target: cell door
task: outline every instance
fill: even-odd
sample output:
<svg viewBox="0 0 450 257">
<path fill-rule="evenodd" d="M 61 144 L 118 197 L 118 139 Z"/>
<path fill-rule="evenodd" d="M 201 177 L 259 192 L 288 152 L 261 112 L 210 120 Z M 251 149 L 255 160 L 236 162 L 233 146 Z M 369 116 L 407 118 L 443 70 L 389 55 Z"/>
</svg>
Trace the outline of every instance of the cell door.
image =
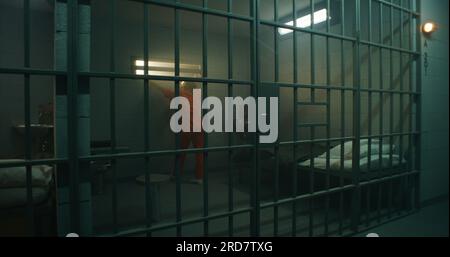
<svg viewBox="0 0 450 257">
<path fill-rule="evenodd" d="M 1 209 L 7 223 L 20 225 L 10 227 L 4 224 L 0 230 L 27 235 L 65 235 L 69 233 L 100 236 L 319 236 L 348 235 L 414 212 L 419 208 L 420 147 L 420 0 L 202 0 L 135 0 L 131 1 L 71 0 L 64 1 L 25 0 L 21 1 L 1 1 L 0 81 L 3 112 L 1 125 L 5 135 L 0 171 L 23 175 L 15 190 L 0 189 L 19 198 L 18 202 L 7 202 Z M 202 99 L 215 97 L 225 103 L 225 97 L 274 97 L 279 100 L 276 115 L 270 114 L 272 106 L 261 114 L 267 119 L 277 116 L 277 140 L 270 144 L 259 143 L 262 132 L 175 133 L 169 129 L 171 98 L 185 94 L 186 88 L 201 90 Z M 246 110 L 242 120 L 232 117 L 235 123 L 241 122 L 247 128 L 253 125 Z"/>
</svg>

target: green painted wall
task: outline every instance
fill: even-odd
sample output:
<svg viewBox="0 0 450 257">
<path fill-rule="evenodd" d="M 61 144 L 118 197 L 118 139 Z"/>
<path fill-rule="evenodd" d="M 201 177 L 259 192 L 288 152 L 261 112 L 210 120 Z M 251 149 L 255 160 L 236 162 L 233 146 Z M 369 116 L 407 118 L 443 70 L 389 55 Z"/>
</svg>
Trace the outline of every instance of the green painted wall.
<svg viewBox="0 0 450 257">
<path fill-rule="evenodd" d="M 449 141 L 449 121 L 448 104 L 449 96 L 448 49 L 449 45 L 448 36 L 448 1 L 436 0 L 427 0 L 422 2 L 423 21 L 432 20 L 439 24 L 439 28 L 428 41 L 428 47 L 423 47 L 423 53 L 428 55 L 428 72 L 422 67 L 423 72 L 422 85 L 423 92 L 422 127 L 423 132 L 422 143 L 422 165 L 423 171 L 421 180 L 422 186 L 422 200 L 428 200 L 443 195 L 448 195 L 449 189 L 449 164 L 448 160 L 449 150 L 448 139 Z M 425 37 L 422 43 L 425 43 Z"/>
</svg>

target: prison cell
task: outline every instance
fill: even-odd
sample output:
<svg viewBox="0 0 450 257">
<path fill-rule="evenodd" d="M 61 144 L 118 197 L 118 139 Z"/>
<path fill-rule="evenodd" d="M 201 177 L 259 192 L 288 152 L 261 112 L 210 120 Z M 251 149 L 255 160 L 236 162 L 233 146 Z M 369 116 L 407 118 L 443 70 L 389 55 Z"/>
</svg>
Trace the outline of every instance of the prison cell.
<svg viewBox="0 0 450 257">
<path fill-rule="evenodd" d="M 166 0 L 100 1 L 90 0 L 24 1 L 1 1 L 2 26 L 0 70 L 2 106 L 20 118 L 2 117 L 3 131 L 13 125 L 14 137 L 5 139 L 0 170 L 22 175 L 22 182 L 0 188 L 3 199 L 20 199 L 4 203 L 1 210 L 3 232 L 30 235 L 64 235 L 70 232 L 99 236 L 209 236 L 319 236 L 348 235 L 392 219 L 413 213 L 419 209 L 420 149 L 420 1 L 408 0 L 239 0 Z M 182 135 L 171 133 L 166 123 L 165 102 L 155 87 L 172 89 L 178 97 L 183 83 L 196 83 L 204 96 L 252 96 L 279 97 L 279 138 L 275 144 L 260 144 L 257 133 L 237 133 L 205 134 L 203 147 L 181 148 Z M 186 153 L 190 156 L 201 153 L 204 160 L 204 176 L 202 185 L 187 184 L 178 160 Z M 42 106 L 36 118 L 36 101 L 50 101 L 51 117 L 46 119 Z M 24 231 L 11 231 L 7 224 L 18 224 Z M 39 177 L 50 173 L 44 184 L 39 184 Z M 16 39 L 23 45 L 14 45 L 8 37 Z M 6 106 L 8 98 L 18 100 Z M 168 179 L 173 169 L 175 179 Z"/>
</svg>

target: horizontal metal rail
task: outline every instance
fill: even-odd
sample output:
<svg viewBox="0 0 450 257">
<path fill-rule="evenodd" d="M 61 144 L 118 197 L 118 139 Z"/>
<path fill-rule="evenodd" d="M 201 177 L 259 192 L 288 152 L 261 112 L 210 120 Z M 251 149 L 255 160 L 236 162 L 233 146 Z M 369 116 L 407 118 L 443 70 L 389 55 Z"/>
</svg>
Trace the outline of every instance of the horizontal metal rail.
<svg viewBox="0 0 450 257">
<path fill-rule="evenodd" d="M 207 14 L 212 15 L 239 20 L 243 21 L 252 22 L 254 17 L 233 14 L 232 12 L 226 12 L 218 10 L 210 9 L 210 8 L 191 5 L 178 2 L 163 1 L 151 0 L 128 0 L 130 1 L 143 3 L 156 5 L 176 9 L 189 11 Z"/>
<path fill-rule="evenodd" d="M 393 8 L 404 12 L 407 13 L 411 14 L 417 18 L 418 17 L 420 17 L 420 13 L 414 11 L 406 8 L 394 3 L 383 0 L 372 0 L 378 2 L 388 7 L 393 7 Z"/>
<path fill-rule="evenodd" d="M 349 86 L 328 85 L 316 84 L 296 83 L 280 82 L 276 82 L 264 81 L 260 83 L 263 85 L 273 85 L 284 88 L 288 88 L 309 89 L 330 90 L 343 91 L 356 91 L 357 89 L 353 87 Z M 366 88 L 361 88 L 360 91 L 363 92 L 388 93 L 387 94 L 393 93 L 394 94 L 417 95 L 421 95 L 419 92 L 404 90 L 405 91 L 398 90 Z"/>
<path fill-rule="evenodd" d="M 67 163 L 69 159 L 36 159 L 34 160 L 25 160 L 6 162 L 0 162 L 0 168 L 6 168 L 15 167 L 28 166 L 47 165 L 51 165 L 58 164 Z"/>
<path fill-rule="evenodd" d="M 117 237 L 130 236 L 138 234 L 142 234 L 150 232 L 153 232 L 161 230 L 175 228 L 180 226 L 198 223 L 205 222 L 203 221 L 218 219 L 245 213 L 250 213 L 252 209 L 250 208 L 239 208 L 241 209 L 236 209 L 232 211 L 229 211 L 217 214 L 213 214 L 203 217 L 194 218 L 190 219 L 184 219 L 183 221 L 164 224 L 148 227 L 137 228 L 135 229 L 124 230 L 120 232 L 112 234 L 104 234 L 98 236 L 109 237 Z"/>
<path fill-rule="evenodd" d="M 325 190 L 318 191 L 311 193 L 300 195 L 295 197 L 291 197 L 279 200 L 275 202 L 268 202 L 261 204 L 261 209 L 267 208 L 279 205 L 287 204 L 296 201 L 304 200 L 308 200 L 313 198 L 317 198 L 325 196 L 332 194 L 335 194 L 356 189 L 358 187 L 365 187 L 370 185 L 379 184 L 385 182 L 394 180 L 400 178 L 414 176 L 420 173 L 419 171 L 412 171 L 408 172 L 404 172 L 404 173 L 387 176 L 381 178 L 373 179 L 369 181 L 361 182 L 357 185 L 353 184 L 346 185 Z"/>
<path fill-rule="evenodd" d="M 0 67 L 0 74 L 17 74 L 21 75 L 25 74 L 36 75 L 48 76 L 67 75 L 67 72 L 65 71 L 49 70 L 43 69 L 23 68 L 8 68 Z"/>
<path fill-rule="evenodd" d="M 108 78 L 123 79 L 144 80 L 167 81 L 179 82 L 184 81 L 189 82 L 210 83 L 225 84 L 229 84 L 229 83 L 233 84 L 252 85 L 253 81 L 243 80 L 222 79 L 208 78 L 186 77 L 180 76 L 167 76 L 145 75 L 141 75 L 121 73 L 97 72 L 79 72 L 78 75 L 80 76 L 100 78 Z"/>
</svg>

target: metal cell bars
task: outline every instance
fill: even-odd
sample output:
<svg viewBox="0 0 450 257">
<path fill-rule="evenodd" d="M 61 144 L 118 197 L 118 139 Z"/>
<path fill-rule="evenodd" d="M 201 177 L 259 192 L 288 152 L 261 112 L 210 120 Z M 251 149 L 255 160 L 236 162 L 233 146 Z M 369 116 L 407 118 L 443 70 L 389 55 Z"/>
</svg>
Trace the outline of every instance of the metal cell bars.
<svg viewBox="0 0 450 257">
<path fill-rule="evenodd" d="M 252 61 L 252 79 L 247 81 L 233 79 L 233 21 L 237 20 L 252 23 L 254 18 L 232 14 L 233 0 L 228 0 L 226 13 L 208 8 L 208 1 L 204 0 L 201 7 L 184 4 L 179 1 L 172 2 L 156 1 L 137 1 L 144 5 L 143 11 L 144 23 L 143 29 L 144 39 L 144 67 L 146 71 L 143 75 L 123 74 L 115 72 L 115 60 L 114 55 L 115 47 L 116 7 L 117 1 L 110 1 L 110 17 L 111 21 L 110 42 L 110 71 L 106 73 L 90 72 L 78 72 L 78 76 L 93 78 L 108 78 L 110 82 L 110 92 L 111 138 L 112 146 L 110 154 L 90 156 L 79 156 L 78 161 L 111 160 L 112 164 L 113 183 L 112 204 L 113 226 L 112 232 L 104 236 L 124 236 L 142 234 L 151 236 L 152 232 L 176 228 L 176 236 L 183 236 L 183 226 L 196 223 L 203 223 L 203 235 L 207 236 L 210 232 L 209 222 L 215 219 L 228 218 L 228 235 L 232 236 L 234 232 L 234 216 L 246 213 L 252 216 L 251 231 L 252 235 L 257 235 L 258 226 L 257 197 L 252 198 L 251 208 L 236 208 L 233 203 L 232 155 L 236 149 L 254 149 L 258 141 L 253 144 L 237 145 L 233 144 L 232 134 L 228 139 L 228 146 L 208 147 L 208 138 L 205 132 L 205 143 L 203 148 L 180 149 L 180 137 L 176 135 L 176 145 L 175 150 L 150 151 L 151 136 L 149 130 L 151 119 L 149 108 L 148 85 L 150 80 L 161 81 L 173 81 L 175 85 L 175 97 L 180 95 L 180 81 L 197 82 L 202 83 L 202 94 L 205 99 L 208 95 L 208 86 L 212 83 L 223 84 L 227 86 L 228 96 L 233 96 L 233 88 L 235 84 L 252 86 L 252 95 L 256 94 L 255 78 L 257 69 L 255 65 L 255 60 Z M 141 152 L 125 153 L 119 153 L 115 151 L 116 145 L 116 103 L 115 84 L 116 79 L 125 79 L 144 80 L 144 116 L 145 150 Z M 118 225 L 117 183 L 116 160 L 121 159 L 140 159 L 145 158 L 145 179 L 146 225 L 135 229 L 121 230 Z M 169 7 L 174 13 L 174 33 L 175 43 L 174 47 L 175 65 L 175 71 L 174 76 L 155 76 L 148 73 L 149 50 L 152 46 L 148 38 L 149 32 L 149 16 L 152 15 L 148 5 Z M 151 157 L 170 155 L 176 155 L 175 172 L 176 217 L 174 222 L 162 224 L 153 224 L 151 218 L 152 203 L 150 197 L 150 183 L 151 168 L 148 163 Z M 203 189 L 203 209 L 202 216 L 198 218 L 184 218 L 181 211 L 182 201 L 179 156 L 184 153 L 203 153 L 205 165 Z M 202 78 L 180 77 L 180 13 L 181 9 L 202 14 Z M 228 75 L 228 79 L 217 79 L 208 77 L 208 19 L 209 15 L 227 18 Z M 228 176 L 229 180 L 228 191 L 228 211 L 223 213 L 211 215 L 209 211 L 208 154 L 212 152 L 228 152 Z M 256 56 L 256 36 L 251 42 L 252 58 Z M 254 159 L 253 179 L 257 174 L 256 168 L 257 160 L 255 150 Z M 256 196 L 257 185 L 253 182 L 251 195 Z M 255 12 L 256 0 L 252 4 L 252 16 Z M 252 33 L 256 33 L 256 29 L 252 29 Z"/>
<path fill-rule="evenodd" d="M 248 17 L 230 14 L 231 1 L 229 1 L 228 12 L 224 12 L 207 9 L 206 0 L 203 7 L 195 7 L 176 2 L 148 1 L 136 1 L 146 4 L 154 4 L 173 8 L 177 16 L 178 10 L 188 10 L 202 13 L 206 22 L 209 14 L 228 18 L 228 35 L 233 33 L 231 21 L 235 19 L 252 23 L 252 44 L 252 81 L 232 80 L 232 69 L 229 69 L 228 80 L 208 78 L 206 68 L 202 78 L 187 78 L 179 76 L 179 55 L 177 58 L 176 73 L 174 77 L 145 75 L 141 76 L 115 73 L 114 46 L 115 16 L 111 15 L 111 54 L 110 73 L 79 72 L 76 65 L 77 47 L 76 25 L 78 1 L 68 0 L 68 26 L 69 36 L 67 52 L 68 67 L 67 71 L 45 70 L 32 69 L 29 65 L 30 28 L 29 19 L 29 0 L 24 0 L 24 33 L 25 65 L 24 69 L 0 68 L 0 73 L 9 74 L 22 74 L 25 79 L 25 114 L 27 150 L 25 161 L 10 163 L 1 163 L 0 167 L 27 166 L 27 186 L 28 206 L 27 211 L 30 223 L 30 231 L 33 231 L 33 213 L 31 180 L 31 166 L 42 164 L 69 164 L 72 231 L 79 231 L 78 180 L 77 174 L 79 162 L 95 160 L 111 160 L 113 164 L 113 187 L 117 188 L 115 161 L 122 158 L 144 158 L 148 168 L 148 159 L 152 156 L 178 154 L 185 152 L 198 152 L 229 151 L 229 161 L 232 152 L 237 149 L 250 148 L 254 149 L 253 163 L 252 208 L 234 209 L 232 202 L 233 195 L 231 183 L 229 191 L 229 212 L 213 215 L 208 213 L 207 182 L 204 186 L 204 210 L 203 217 L 194 219 L 182 219 L 179 208 L 176 223 L 153 226 L 149 218 L 151 204 L 148 200 L 148 189 L 146 189 L 147 199 L 146 203 L 147 223 L 145 227 L 121 232 L 116 225 L 112 235 L 129 235 L 145 233 L 149 235 L 153 231 L 175 227 L 179 236 L 183 225 L 204 222 L 204 234 L 208 234 L 208 220 L 229 217 L 229 235 L 233 235 L 233 215 L 244 213 L 251 213 L 251 227 L 252 235 L 259 235 L 259 209 L 291 203 L 293 212 L 292 235 L 296 235 L 296 203 L 301 200 L 306 200 L 334 194 L 340 194 L 339 233 L 343 233 L 343 192 L 350 191 L 358 197 L 360 187 L 378 186 L 377 220 L 381 220 L 381 203 L 382 183 L 405 177 L 407 182 L 407 193 L 414 189 L 414 205 L 419 206 L 420 135 L 420 57 L 420 36 L 417 30 L 420 19 L 420 1 L 410 1 L 409 9 L 386 1 L 370 1 L 371 5 L 378 4 L 408 15 L 410 20 L 414 19 L 416 23 L 410 22 L 410 49 L 387 44 L 361 40 L 356 37 L 345 36 L 343 25 L 341 34 L 330 33 L 328 21 L 326 33 L 312 28 L 299 28 L 270 21 L 260 21 L 258 15 L 258 1 L 252 0 L 252 16 Z M 164 151 L 149 151 L 150 136 L 147 129 L 145 139 L 146 151 L 126 154 L 116 153 L 115 110 L 115 79 L 143 79 L 145 85 L 150 80 L 175 81 L 178 94 L 180 81 L 202 82 L 205 96 L 208 83 L 227 83 L 229 95 L 233 95 L 233 84 L 251 85 L 253 96 L 258 96 L 258 85 L 268 83 L 259 81 L 258 50 L 258 26 L 262 24 L 293 30 L 293 34 L 302 33 L 325 37 L 329 48 L 329 39 L 340 40 L 342 48 L 345 41 L 357 46 L 363 45 L 379 49 L 381 59 L 383 59 L 383 51 L 394 52 L 411 56 L 410 67 L 416 71 L 415 76 L 411 75 L 409 91 L 383 87 L 383 66 L 380 61 L 380 89 L 371 88 L 349 87 L 342 81 L 343 86 L 331 85 L 328 77 L 329 67 L 329 53 L 327 49 L 327 85 L 299 84 L 296 71 L 293 83 L 269 82 L 278 86 L 293 88 L 296 100 L 300 88 L 327 90 L 327 122 L 330 117 L 329 106 L 329 95 L 332 90 L 341 91 L 341 105 L 345 107 L 345 93 L 349 92 L 358 95 L 362 92 L 379 95 L 381 100 L 386 95 L 399 94 L 409 96 L 411 103 L 415 103 L 416 116 L 412 110 L 408 133 L 383 133 L 383 118 L 380 119 L 380 135 L 369 134 L 369 139 L 399 137 L 409 137 L 410 145 L 408 152 L 408 174 L 392 174 L 361 182 L 357 181 L 349 185 L 344 185 L 342 175 L 340 179 L 340 187 L 330 189 L 327 181 L 327 190 L 313 191 L 306 195 L 297 196 L 297 171 L 294 164 L 293 172 L 294 178 L 293 182 L 294 192 L 290 199 L 277 199 L 272 203 L 259 204 L 258 142 L 255 136 L 255 144 L 233 146 L 230 136 L 228 147 L 206 147 L 201 149 Z M 58 158 L 47 160 L 32 160 L 30 152 L 30 102 L 29 79 L 30 75 L 50 75 L 67 81 L 67 85 L 57 84 L 57 86 L 67 86 L 69 118 L 68 117 L 69 158 Z M 111 154 L 95 156 L 80 156 L 77 152 L 76 110 L 78 79 L 85 77 L 101 77 L 110 79 L 111 121 L 111 135 L 112 147 Z M 294 140 L 289 142 L 278 142 L 276 147 L 277 159 L 279 161 L 278 150 L 280 146 L 292 146 L 294 161 L 297 157 L 296 150 L 298 145 L 306 143 L 326 143 L 328 149 L 331 143 L 352 140 L 359 142 L 360 138 L 351 137 L 329 138 L 329 121 L 327 123 L 327 139 L 298 140 L 297 132 L 294 133 Z M 113 199 L 113 213 L 117 225 L 117 192 L 114 188 Z M 177 185 L 177 207 L 181 205 L 178 180 Z M 324 234 L 328 234 L 328 215 L 325 219 Z M 345 129 L 345 112 L 341 116 L 343 132 Z M 115 1 L 111 1 L 111 13 L 115 13 Z M 145 59 L 148 60 L 148 44 L 145 44 Z M 150 169 L 146 169 L 146 184 L 148 184 Z M 148 111 L 149 99 L 145 98 L 145 102 L 146 114 Z M 151 117 L 145 116 L 145 127 L 147 127 Z M 345 8 L 342 1 L 341 12 L 343 17 Z M 294 57 L 295 71 L 299 61 Z M 329 167 L 329 154 L 327 150 L 327 167 Z M 148 11 L 145 7 L 144 16 L 148 18 Z M 380 18 L 385 14 L 380 7 Z M 298 125 L 297 110 L 294 119 Z M 274 220 L 275 232 L 279 226 Z M 382 26 L 380 26 L 380 35 L 384 34 Z M 359 115 L 360 109 L 356 108 L 355 113 Z M 229 55 L 229 66 L 233 57 Z M 310 235 L 313 235 L 311 225 L 310 221 Z M 227 47 L 232 48 L 230 39 Z M 207 44 L 204 36 L 204 49 Z M 279 174 L 278 164 L 275 173 Z M 145 25 L 145 34 L 149 28 Z M 361 10 L 355 9 L 356 15 Z M 355 206 L 356 214 L 360 211 Z M 232 181 L 230 164 L 230 181 Z M 379 109 L 383 113 L 383 105 Z M 311 213 L 310 220 L 315 217 Z M 359 134 L 359 128 L 354 128 Z M 179 51 L 177 45 L 175 52 Z M 356 55 L 360 60 L 358 51 Z M 345 60 L 341 58 L 343 65 Z"/>
<path fill-rule="evenodd" d="M 340 16 L 344 18 L 348 11 L 354 11 L 355 18 L 354 23 L 355 27 L 354 36 L 346 36 L 345 27 L 342 21 L 340 34 L 331 33 L 329 19 L 326 25 L 326 30 L 315 30 L 313 20 L 310 28 L 302 28 L 279 22 L 278 11 L 279 5 L 278 0 L 273 0 L 274 12 L 274 21 L 261 19 L 260 24 L 274 27 L 274 62 L 275 74 L 274 81 L 261 81 L 261 86 L 273 86 L 293 88 L 294 102 L 294 128 L 293 141 L 277 142 L 273 149 L 276 155 L 274 175 L 274 202 L 261 204 L 261 208 L 274 207 L 274 235 L 279 235 L 279 205 L 292 203 L 292 229 L 291 234 L 295 236 L 297 232 L 297 201 L 309 200 L 309 235 L 313 236 L 315 232 L 313 200 L 325 196 L 325 212 L 323 224 L 323 235 L 330 235 L 329 222 L 330 195 L 339 194 L 339 212 L 337 233 L 341 235 L 348 231 L 344 224 L 344 207 L 345 203 L 344 192 L 348 191 L 352 192 L 351 231 L 359 231 L 362 215 L 365 215 L 366 228 L 371 225 L 372 219 L 380 222 L 383 216 L 391 217 L 393 213 L 394 185 L 399 180 L 401 185 L 395 187 L 400 190 L 401 201 L 398 211 L 398 215 L 411 213 L 414 209 L 408 202 L 414 190 L 414 206 L 418 207 L 418 178 L 420 167 L 419 153 L 420 115 L 413 113 L 420 111 L 420 42 L 420 36 L 417 30 L 420 19 L 420 2 L 412 0 L 407 4 L 407 0 L 402 0 L 399 5 L 392 2 L 373 0 L 367 2 L 369 25 L 369 39 L 361 40 L 361 1 L 355 0 L 355 10 L 346 10 L 345 0 L 340 2 Z M 354 141 L 353 154 L 352 183 L 346 186 L 344 182 L 344 147 L 341 148 L 341 158 L 338 187 L 330 188 L 330 172 L 326 176 L 326 190 L 314 191 L 314 156 L 310 150 L 311 166 L 309 194 L 298 196 L 297 167 L 293 167 L 293 195 L 287 199 L 279 199 L 279 146 L 292 146 L 294 163 L 297 157 L 297 149 L 299 145 L 307 143 L 311 144 L 326 143 L 326 170 L 330 170 L 330 145 L 337 142 L 343 144 L 349 140 Z M 344 110 L 341 114 L 341 138 L 330 138 L 330 91 L 341 91 L 341 109 L 345 110 L 347 92 L 353 93 L 353 136 L 347 138 L 345 132 L 347 124 Z M 280 36 L 276 31 L 280 28 L 292 30 L 294 59 L 293 83 L 279 82 L 279 50 L 278 43 Z M 309 34 L 311 38 L 311 84 L 298 83 L 297 33 Z M 400 12 L 400 25 L 397 29 L 400 36 L 399 46 L 394 45 L 393 41 L 386 43 L 382 40 L 384 33 L 383 25 L 379 24 L 380 42 L 375 42 L 371 33 L 377 32 L 373 23 L 373 16 L 378 15 L 381 24 L 385 15 L 383 9 L 388 8 L 391 18 L 394 11 Z M 375 140 L 379 140 L 379 170 L 375 176 L 362 179 L 360 169 L 360 142 L 363 138 L 368 140 L 368 169 L 371 170 L 372 146 Z M 316 36 L 326 38 L 326 86 L 315 84 L 314 57 L 314 40 Z M 297 107 L 304 105 L 326 105 L 326 122 L 318 124 L 305 124 L 299 123 Z M 331 85 L 329 39 L 338 39 L 341 43 L 341 85 Z M 383 121 L 385 114 L 382 102 L 379 107 L 380 115 L 379 127 L 380 133 L 374 133 L 372 128 L 373 116 L 373 96 L 379 95 L 381 103 L 385 96 L 389 96 L 388 128 L 390 133 L 383 132 L 386 126 Z M 354 60 L 353 73 L 354 86 L 350 87 L 346 84 L 344 42 L 352 43 Z M 359 48 L 363 46 L 368 48 L 369 84 L 368 88 L 362 88 L 360 64 L 363 60 Z M 361 135 L 361 104 L 367 104 L 369 108 L 369 130 L 367 136 Z M 379 50 L 380 79 L 378 89 L 373 84 L 374 72 L 373 57 L 373 50 Z M 394 132 L 394 99 L 396 95 L 400 96 L 400 132 Z M 399 89 L 394 88 L 393 53 L 398 53 L 400 57 Z M 389 157 L 389 173 L 383 172 L 382 165 L 383 152 L 382 145 L 387 140 L 390 146 Z M 310 140 L 299 140 L 296 126 L 310 127 L 312 136 Z M 298 102 L 298 90 L 303 88 L 311 90 L 311 102 Z M 314 89 L 326 90 L 326 103 L 318 103 L 314 101 Z M 387 213 L 382 214 L 383 185 L 389 184 Z M 393 165 L 394 138 L 399 138 L 399 165 Z M 409 61 L 408 65 L 410 86 L 405 88 L 403 74 L 405 55 Z M 320 126 L 326 127 L 326 139 L 318 139 L 314 137 L 314 129 Z M 389 39 L 394 37 L 394 25 L 392 17 L 389 21 Z M 404 138 L 408 138 L 409 146 L 407 152 L 408 159 L 404 160 Z M 410 100 L 409 113 L 404 113 L 404 96 Z M 389 67 L 389 82 L 385 80 L 384 68 L 386 60 Z M 407 131 L 404 131 L 403 120 L 406 114 L 410 117 Z M 374 216 L 371 210 L 374 196 L 377 211 Z M 361 93 L 369 94 L 367 103 L 362 102 Z M 314 6 L 317 1 L 310 1 L 310 14 L 314 13 Z M 374 14 L 373 5 L 379 5 L 379 14 Z M 406 40 L 403 34 L 406 26 L 410 32 Z M 297 20 L 297 11 L 293 11 L 293 20 Z M 409 47 L 405 47 L 404 40 L 410 41 Z M 382 53 L 387 52 L 391 55 L 386 59 Z M 328 10 L 330 10 L 330 1 L 325 1 Z M 365 210 L 362 210 L 361 201 L 365 201 Z M 295 0 L 291 10 L 297 10 Z M 409 21 L 405 26 L 404 20 Z M 413 119 L 416 123 L 414 129 Z"/>
<path fill-rule="evenodd" d="M 379 138 L 381 143 L 386 138 L 390 145 L 389 162 L 390 171 L 388 175 L 393 176 L 403 173 L 403 176 L 388 181 L 388 207 L 387 216 L 390 217 L 393 212 L 393 204 L 394 196 L 402 200 L 398 203 L 398 214 L 402 214 L 404 207 L 410 208 L 411 190 L 411 181 L 415 180 L 420 167 L 412 165 L 413 159 L 412 155 L 414 139 L 420 135 L 420 130 L 414 130 L 412 125 L 413 113 L 413 100 L 420 98 L 420 91 L 414 90 L 412 86 L 414 82 L 420 85 L 420 77 L 418 73 L 415 80 L 413 80 L 413 74 L 414 70 L 411 63 L 419 61 L 418 54 L 411 55 L 403 53 L 399 53 L 394 49 L 389 49 L 389 59 L 388 63 L 389 67 L 389 91 L 385 93 L 383 79 L 384 74 L 383 65 L 383 52 L 380 48 L 380 88 L 382 89 L 379 93 L 381 101 L 387 96 L 389 99 L 389 134 L 383 133 L 383 115 L 380 115 L 380 135 L 371 138 L 371 133 L 365 138 L 369 139 L 369 150 L 373 139 Z M 404 21 L 405 13 L 407 17 L 409 33 L 407 40 L 409 43 L 409 48 L 413 50 L 413 37 L 415 29 L 419 27 L 414 24 L 414 19 L 419 22 L 419 16 L 415 17 L 414 12 L 404 12 L 404 10 L 393 5 L 387 5 L 388 13 L 383 12 L 382 6 L 387 4 L 381 1 L 379 11 L 380 21 L 385 16 L 389 17 L 389 30 L 390 46 L 394 44 L 393 40 L 394 36 L 394 10 L 400 10 L 400 25 L 397 29 L 399 36 L 399 45 L 403 48 L 405 39 L 404 34 Z M 399 106 L 399 123 L 400 131 L 394 132 L 394 97 L 400 97 Z M 410 87 L 405 90 L 404 81 L 404 56 L 408 57 L 410 63 L 407 67 L 409 70 Z M 393 147 L 395 138 L 398 138 L 399 151 L 397 168 L 393 168 Z M 376 220 L 380 222 L 381 212 L 381 204 L 382 188 L 380 183 L 378 186 L 378 199 Z M 399 54 L 400 71 L 398 78 L 394 79 L 394 64 L 393 57 L 395 53 Z M 366 205 L 366 226 L 370 226 L 370 205 Z M 404 113 L 404 97 L 410 99 L 410 106 L 407 114 Z M 410 118 L 408 131 L 405 132 L 403 122 L 406 114 Z M 370 71 L 369 76 L 372 76 L 372 54 L 369 46 L 369 63 Z M 407 151 L 404 150 L 404 138 L 408 138 L 409 145 Z M 379 156 L 380 162 L 379 166 L 381 167 L 382 148 L 380 143 Z M 384 33 L 382 25 L 379 29 L 380 41 Z M 370 196 L 371 188 L 367 188 L 367 200 L 370 201 Z M 394 90 L 395 81 L 398 81 L 400 89 Z M 372 110 L 371 105 L 371 92 L 369 92 L 369 109 Z M 380 113 L 384 113 L 383 104 L 380 104 Z M 408 7 L 413 8 L 413 1 L 409 1 Z M 379 177 L 386 176 L 380 170 Z M 406 1 L 401 1 L 403 7 Z M 397 193 L 394 195 L 395 185 Z M 372 87 L 370 79 L 369 88 Z M 419 187 L 415 187 L 416 192 Z"/>
<path fill-rule="evenodd" d="M 5 161 L 0 163 L 0 168 L 26 167 L 26 228 L 29 236 L 37 235 L 36 224 L 35 220 L 36 208 L 33 194 L 32 175 L 32 167 L 38 165 L 44 165 L 57 166 L 57 171 L 67 171 L 71 180 L 75 182 L 77 180 L 74 167 L 75 163 L 65 156 L 58 156 L 48 159 L 33 159 L 32 152 L 31 117 L 31 85 L 30 80 L 32 76 L 50 76 L 63 83 L 56 83 L 55 87 L 57 91 L 63 91 L 72 92 L 77 88 L 75 84 L 70 82 L 73 74 L 61 70 L 37 69 L 31 67 L 30 47 L 32 42 L 31 33 L 32 35 L 30 0 L 23 0 L 23 50 L 24 54 L 23 59 L 24 66 L 22 68 L 0 67 L 0 74 L 6 74 L 23 75 L 24 80 L 24 101 L 25 149 L 24 160 L 18 161 Z M 72 47 L 74 35 L 69 33 L 67 45 L 69 50 L 66 54 L 68 67 L 74 66 L 73 60 L 74 52 L 76 49 Z M 70 126 L 67 132 L 75 140 L 70 140 L 68 145 L 60 145 L 61 149 L 67 147 L 69 153 L 74 155 L 74 143 L 76 142 L 74 126 Z M 79 220 L 76 214 L 77 204 L 70 205 L 70 210 L 72 214 L 70 223 L 73 231 L 78 231 L 77 220 Z M 75 100 L 70 98 L 67 104 L 67 110 L 75 110 Z M 73 8 L 66 12 L 68 17 L 73 17 L 75 9 Z M 76 194 L 76 182 L 70 193 L 73 198 Z M 72 19 L 68 19 L 72 21 L 68 23 L 69 28 L 75 26 Z M 69 5 L 73 7 L 73 1 L 69 1 Z M 52 174 L 56 175 L 56 171 Z M 0 213 L 4 213 L 3 209 Z"/>
</svg>

